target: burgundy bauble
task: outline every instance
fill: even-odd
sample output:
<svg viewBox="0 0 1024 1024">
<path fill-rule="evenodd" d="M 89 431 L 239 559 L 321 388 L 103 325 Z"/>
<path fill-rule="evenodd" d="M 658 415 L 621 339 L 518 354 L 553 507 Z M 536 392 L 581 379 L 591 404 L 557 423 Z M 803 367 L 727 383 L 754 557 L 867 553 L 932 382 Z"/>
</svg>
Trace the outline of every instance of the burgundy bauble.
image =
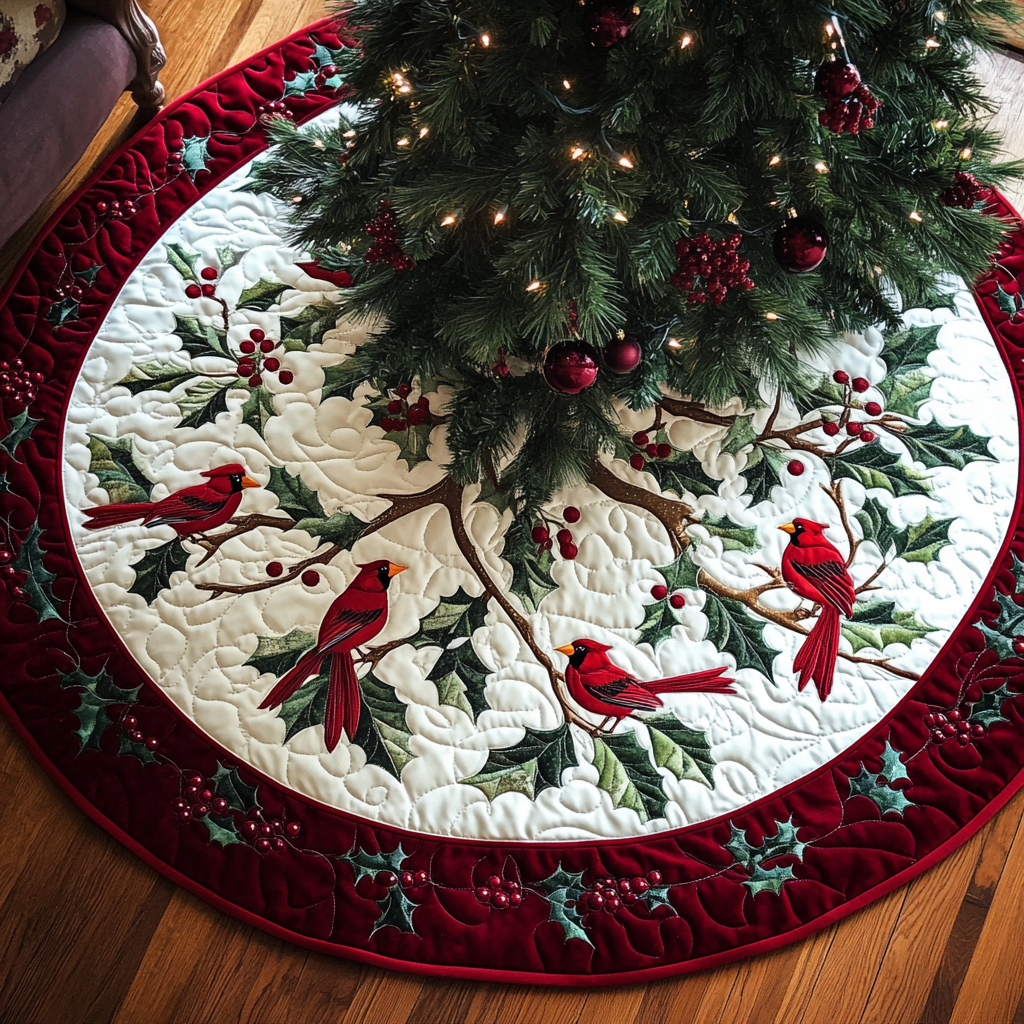
<svg viewBox="0 0 1024 1024">
<path fill-rule="evenodd" d="M 818 94 L 829 100 L 840 100 L 849 97 L 861 83 L 861 77 L 859 71 L 855 65 L 849 62 L 841 60 L 834 60 L 823 63 L 819 68 L 815 77 L 815 88 Z"/>
<path fill-rule="evenodd" d="M 630 372 L 638 366 L 642 357 L 642 348 L 634 337 L 619 338 L 615 337 L 606 344 L 604 351 L 604 361 L 609 370 L 617 374 L 625 374 Z"/>
<path fill-rule="evenodd" d="M 812 271 L 819 267 L 826 257 L 828 244 L 828 237 L 824 228 L 819 222 L 808 216 L 798 216 L 783 223 L 776 231 L 773 238 L 773 251 L 776 259 L 784 268 L 794 273 L 804 273 Z"/>
<path fill-rule="evenodd" d="M 629 35 L 630 29 L 637 16 L 633 11 L 633 3 L 620 1 L 592 4 L 586 12 L 586 26 L 591 39 L 596 45 L 608 48 L 623 40 Z"/>
<path fill-rule="evenodd" d="M 598 367 L 597 354 L 593 348 L 585 343 L 568 341 L 554 345 L 548 350 L 543 367 L 544 377 L 553 389 L 564 394 L 575 395 L 594 385 L 598 375 Z"/>
</svg>

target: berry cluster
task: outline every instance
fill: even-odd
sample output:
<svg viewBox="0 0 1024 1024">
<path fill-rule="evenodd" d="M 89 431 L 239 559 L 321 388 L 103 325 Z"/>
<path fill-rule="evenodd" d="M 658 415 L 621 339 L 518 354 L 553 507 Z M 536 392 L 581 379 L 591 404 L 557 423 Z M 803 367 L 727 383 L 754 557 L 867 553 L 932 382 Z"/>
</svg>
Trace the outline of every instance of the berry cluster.
<svg viewBox="0 0 1024 1024">
<path fill-rule="evenodd" d="M 257 114 L 260 120 L 266 123 L 277 118 L 284 118 L 288 120 L 294 120 L 295 115 L 288 107 L 284 100 L 271 101 L 264 105 L 260 105 L 257 109 Z"/>
<path fill-rule="evenodd" d="M 410 404 L 408 399 L 413 387 L 408 384 L 403 384 L 396 389 L 397 398 L 390 400 L 387 405 L 387 415 L 380 420 L 380 426 L 387 432 L 398 432 L 430 422 L 431 416 L 427 398 L 421 395 L 415 403 Z"/>
<path fill-rule="evenodd" d="M 507 378 L 511 373 L 510 368 L 507 363 L 507 358 L 504 350 L 500 350 L 496 361 L 491 368 L 491 371 L 494 376 L 500 378 Z"/>
<path fill-rule="evenodd" d="M 958 745 L 965 746 L 971 744 L 973 740 L 984 736 L 985 730 L 981 724 L 971 724 L 962 709 L 955 708 L 949 711 L 928 713 L 924 719 L 925 725 L 931 730 L 930 735 L 931 741 L 936 744 L 943 744 L 955 736 Z"/>
<path fill-rule="evenodd" d="M 4 542 L 0 541 L 0 577 L 4 582 L 12 599 L 17 600 L 23 599 L 26 595 L 25 591 L 19 584 L 19 572 L 14 566 L 15 552 Z"/>
<path fill-rule="evenodd" d="M 188 298 L 194 300 L 201 297 L 212 298 L 216 298 L 216 287 L 214 283 L 218 277 L 218 273 L 216 269 L 211 267 L 205 267 L 200 272 L 200 276 L 206 284 L 201 285 L 194 283 L 188 285 L 185 289 L 185 293 Z"/>
<path fill-rule="evenodd" d="M 862 423 L 848 418 L 855 409 L 862 409 L 870 416 L 879 416 L 882 412 L 882 406 L 876 401 L 869 401 L 861 405 L 853 401 L 853 393 L 862 394 L 870 389 L 871 385 L 867 378 L 859 377 L 851 378 L 846 371 L 838 370 L 833 373 L 833 380 L 846 388 L 843 416 L 840 421 L 831 421 L 823 424 L 822 429 L 827 436 L 834 437 L 840 433 L 845 422 L 846 433 L 852 437 L 857 437 L 866 444 L 876 440 L 877 434 Z M 801 468 L 797 475 L 803 472 L 802 463 Z M 791 473 L 793 464 L 789 466 Z"/>
<path fill-rule="evenodd" d="M 308 569 L 302 573 L 300 578 L 302 583 L 306 586 L 311 588 L 317 585 L 320 581 L 320 575 L 316 570 Z M 268 576 L 275 579 L 281 576 L 284 572 L 284 567 L 282 563 L 276 560 L 269 563 L 266 567 L 266 572 Z"/>
<path fill-rule="evenodd" d="M 523 900 L 522 886 L 518 881 L 511 879 L 503 879 L 497 875 L 492 875 L 487 878 L 485 885 L 476 887 L 473 892 L 479 902 L 488 904 L 496 909 L 504 909 L 519 906 Z"/>
<path fill-rule="evenodd" d="M 631 2 L 625 3 L 620 0 L 616 3 L 604 3 L 589 6 L 585 18 L 587 30 L 592 42 L 596 45 L 607 48 L 612 46 L 628 37 L 632 26 L 638 16 L 637 9 Z"/>
<path fill-rule="evenodd" d="M 980 202 L 984 202 L 990 199 L 992 195 L 992 190 L 979 181 L 974 175 L 967 172 L 957 172 L 952 185 L 944 191 L 941 202 L 948 207 L 956 207 L 966 209 L 972 209 Z"/>
<path fill-rule="evenodd" d="M 120 720 L 120 726 L 123 733 L 133 742 L 145 745 L 149 750 L 154 751 L 159 748 L 159 740 L 155 737 L 151 736 L 147 737 L 144 732 L 140 730 L 137 716 L 131 714 L 127 714 Z"/>
<path fill-rule="evenodd" d="M 869 129 L 874 126 L 874 114 L 881 104 L 862 84 L 859 70 L 849 61 L 836 60 L 824 63 L 819 67 L 815 80 L 816 91 L 827 100 L 827 105 L 819 114 L 819 124 L 838 134 L 845 132 L 855 134 L 863 129 Z"/>
<path fill-rule="evenodd" d="M 263 820 L 261 808 L 253 807 L 240 830 L 242 836 L 249 841 L 258 853 L 268 853 L 274 850 L 281 852 L 289 845 L 287 841 L 296 839 L 301 834 L 301 825 L 297 822 L 285 822 L 279 819 Z M 218 814 L 222 813 L 214 810 Z"/>
<path fill-rule="evenodd" d="M 738 233 L 727 239 L 719 241 L 713 241 L 708 233 L 704 232 L 692 239 L 684 238 L 678 240 L 675 245 L 678 269 L 672 276 L 671 282 L 679 291 L 687 293 L 688 304 L 704 304 L 709 298 L 714 305 L 721 305 L 730 289 L 750 290 L 755 285 L 747 276 L 750 265 L 748 260 L 740 257 L 737 251 L 743 236 Z"/>
<path fill-rule="evenodd" d="M 132 217 L 137 211 L 137 206 L 132 200 L 119 201 L 115 200 L 110 202 L 102 201 L 98 202 L 95 208 L 97 213 L 102 216 L 108 216 L 113 219 L 122 219 Z"/>
<path fill-rule="evenodd" d="M 663 584 L 657 584 L 652 587 L 650 592 L 652 597 L 656 600 L 664 600 L 669 594 L 668 588 Z M 684 595 L 679 592 L 675 592 L 669 598 L 669 603 L 671 607 L 678 610 L 684 607 L 686 603 Z"/>
<path fill-rule="evenodd" d="M 631 438 L 633 444 L 638 448 L 642 449 L 647 454 L 635 453 L 630 456 L 629 463 L 632 468 L 638 471 L 643 470 L 648 459 L 652 460 L 669 458 L 672 454 L 672 446 L 666 442 L 656 443 L 651 441 L 648 431 L 637 431 Z"/>
<path fill-rule="evenodd" d="M 236 371 L 240 377 L 247 378 L 248 387 L 260 387 L 263 383 L 263 373 L 268 372 L 277 372 L 280 383 L 284 385 L 291 384 L 294 378 L 293 372 L 281 368 L 280 358 L 271 354 L 278 344 L 267 337 L 262 330 L 255 328 L 250 331 L 249 338 L 239 343 L 239 349 L 242 354 L 237 365 Z"/>
<path fill-rule="evenodd" d="M 318 88 L 322 88 L 328 79 L 335 77 L 338 73 L 338 68 L 332 64 L 324 64 L 319 67 L 317 71 L 316 84 Z"/>
<path fill-rule="evenodd" d="M 397 240 L 397 221 L 392 211 L 390 202 L 383 200 L 379 205 L 379 213 L 366 225 L 366 232 L 377 241 L 367 251 L 364 258 L 369 263 L 386 263 L 398 271 L 411 270 L 415 265 L 415 261 L 403 252 Z"/>
<path fill-rule="evenodd" d="M 389 889 L 400 883 L 403 889 L 421 888 L 429 883 L 429 875 L 427 871 L 422 869 L 414 872 L 406 870 L 398 874 L 391 871 L 381 871 L 374 876 L 374 883 Z"/>
<path fill-rule="evenodd" d="M 559 544 L 559 553 L 564 559 L 572 560 L 578 556 L 578 548 L 574 541 L 573 533 L 567 529 L 563 528 L 558 530 L 555 538 Z M 548 526 L 539 524 L 533 528 L 531 535 L 532 539 L 538 546 L 538 554 L 544 551 L 552 550 L 553 544 Z M 563 518 L 566 523 L 575 524 L 582 517 L 579 509 L 573 506 L 567 506 L 563 511 Z"/>
<path fill-rule="evenodd" d="M 19 405 L 29 405 L 36 399 L 39 385 L 46 379 L 40 371 L 31 372 L 25 369 L 23 362 L 20 358 L 16 358 L 9 363 L 5 361 L 0 361 L 0 395 L 6 398 L 10 398 Z"/>
<path fill-rule="evenodd" d="M 634 905 L 645 900 L 645 895 L 651 886 L 657 886 L 663 881 L 660 871 L 654 870 L 645 875 L 628 878 L 620 878 L 604 877 L 596 879 L 588 890 L 581 895 L 576 905 L 581 914 L 603 911 L 614 915 L 624 906 Z"/>
<path fill-rule="evenodd" d="M 228 814 L 228 801 L 222 797 L 215 796 L 215 783 L 211 780 L 206 780 L 198 771 L 184 774 L 185 791 L 183 795 L 176 798 L 172 804 L 180 823 L 184 824 L 195 818 L 202 818 L 211 813 L 221 816 Z"/>
</svg>

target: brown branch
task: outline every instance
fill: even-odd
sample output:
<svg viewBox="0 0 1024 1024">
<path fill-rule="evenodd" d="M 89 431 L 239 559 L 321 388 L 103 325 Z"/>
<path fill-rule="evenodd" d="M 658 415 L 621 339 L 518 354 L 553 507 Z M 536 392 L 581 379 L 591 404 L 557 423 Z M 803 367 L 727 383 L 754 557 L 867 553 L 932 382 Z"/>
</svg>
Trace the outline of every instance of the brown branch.
<svg viewBox="0 0 1024 1024">
<path fill-rule="evenodd" d="M 764 427 L 763 434 L 771 433 L 773 429 L 781 407 L 782 395 L 781 387 L 777 394 L 775 402 Z"/>
<path fill-rule="evenodd" d="M 848 516 L 842 489 L 841 481 L 832 480 L 830 488 L 820 484 L 822 490 L 828 495 L 836 506 L 840 514 L 841 522 L 848 540 L 849 554 L 845 562 L 847 569 L 852 563 L 861 542 L 855 538 Z"/>
<path fill-rule="evenodd" d="M 369 664 L 372 670 L 386 655 L 399 648 L 409 643 L 408 638 L 400 638 L 372 648 L 367 648 L 363 656 L 357 659 L 359 662 Z"/>
<path fill-rule="evenodd" d="M 227 333 L 230 329 L 229 313 L 230 313 L 228 305 L 225 300 L 219 297 L 216 297 L 216 301 L 222 306 L 222 314 L 224 329 Z"/>
<path fill-rule="evenodd" d="M 684 502 L 673 500 L 634 485 L 617 476 L 596 458 L 588 469 L 588 478 L 591 483 L 609 497 L 624 504 L 628 504 L 641 508 L 655 516 L 667 530 L 676 558 L 690 542 L 684 531 L 686 527 L 698 521 L 693 509 Z"/>
<path fill-rule="evenodd" d="M 377 532 L 396 520 L 433 504 L 442 504 L 447 506 L 452 488 L 462 491 L 447 476 L 444 480 L 424 491 L 411 494 L 382 494 L 378 497 L 392 502 L 390 507 L 372 520 L 360 534 L 361 538 Z"/>
<path fill-rule="evenodd" d="M 261 591 L 290 582 L 301 575 L 304 571 L 314 565 L 328 563 L 346 548 L 333 544 L 323 552 L 313 555 L 291 567 L 288 572 L 276 578 L 269 578 L 258 583 L 248 584 L 198 583 L 196 589 L 213 593 L 215 597 L 227 594 L 239 595 Z"/>
<path fill-rule="evenodd" d="M 490 447 L 484 447 L 482 461 L 484 472 L 491 484 L 498 493 L 502 492 L 506 489 L 501 484 L 498 477 L 496 468 Z"/>
<path fill-rule="evenodd" d="M 876 570 L 863 584 L 856 589 L 856 593 L 859 594 L 864 591 L 878 589 L 882 589 L 871 586 L 874 582 L 888 566 L 888 562 L 884 561 Z"/>
<path fill-rule="evenodd" d="M 712 412 L 699 403 L 680 400 L 663 396 L 656 405 L 672 415 L 718 426 L 731 426 L 736 419 L 735 415 L 723 415 Z"/>
<path fill-rule="evenodd" d="M 235 529 L 209 536 L 202 536 L 195 539 L 195 543 L 206 550 L 207 554 L 197 563 L 197 567 L 201 566 L 211 558 L 225 542 L 250 531 L 265 526 L 288 531 L 297 524 L 291 516 L 283 517 L 258 514 L 252 514 L 244 517 L 231 519 L 230 523 Z"/>
</svg>

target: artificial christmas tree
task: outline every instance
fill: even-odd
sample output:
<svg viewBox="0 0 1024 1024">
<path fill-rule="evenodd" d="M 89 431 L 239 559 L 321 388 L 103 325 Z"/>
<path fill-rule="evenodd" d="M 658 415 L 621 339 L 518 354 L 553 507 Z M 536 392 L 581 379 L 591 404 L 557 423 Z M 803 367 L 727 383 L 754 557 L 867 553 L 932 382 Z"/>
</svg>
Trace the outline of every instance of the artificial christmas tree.
<svg viewBox="0 0 1024 1024">
<path fill-rule="evenodd" d="M 277 154 L 255 170 L 252 187 L 292 202 L 295 235 L 323 271 L 353 285 L 341 297 L 337 313 L 374 322 L 374 338 L 347 362 L 333 394 L 368 381 L 386 397 L 415 382 L 426 392 L 442 385 L 450 475 L 463 486 L 488 477 L 518 512 L 531 513 L 563 484 L 586 476 L 600 450 L 622 450 L 616 402 L 638 411 L 659 403 L 667 390 L 713 407 L 737 396 L 748 406 L 810 386 L 803 362 L 847 330 L 898 325 L 904 309 L 950 303 L 937 283 L 945 273 L 973 280 L 997 246 L 1003 226 L 980 211 L 989 192 L 963 182 L 996 183 L 1017 168 L 992 164 L 997 142 L 982 124 L 987 107 L 972 69 L 976 47 L 994 43 L 990 18 L 1008 13 L 1003 1 L 844 0 L 827 10 L 804 0 L 689 3 L 650 0 L 634 5 L 568 0 L 366 0 L 347 11 L 362 46 L 320 55 L 357 105 L 356 116 L 335 129 L 302 130 L 270 111 Z M 629 373 L 600 353 L 627 336 L 641 356 Z M 586 382 L 564 363 L 586 353 Z"/>
</svg>

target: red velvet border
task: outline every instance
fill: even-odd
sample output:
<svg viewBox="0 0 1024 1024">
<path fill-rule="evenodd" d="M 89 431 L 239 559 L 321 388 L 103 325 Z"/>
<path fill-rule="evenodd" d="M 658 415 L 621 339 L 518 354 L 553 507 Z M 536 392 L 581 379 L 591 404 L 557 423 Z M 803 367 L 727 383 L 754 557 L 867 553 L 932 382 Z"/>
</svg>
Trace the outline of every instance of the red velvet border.
<svg viewBox="0 0 1024 1024">
<path fill-rule="evenodd" d="M 255 108 L 281 95 L 281 80 L 309 67 L 309 33 L 327 37 L 341 27 L 327 18 L 183 96 L 106 162 L 83 191 L 56 214 L 9 284 L 0 304 L 0 351 L 47 376 L 30 414 L 41 423 L 2 463 L 10 491 L 0 494 L 9 541 L 16 548 L 36 521 L 63 620 L 36 621 L 25 605 L 0 592 L 0 610 L 13 669 L 0 684 L 0 704 L 34 754 L 81 809 L 159 871 L 234 916 L 309 948 L 386 966 L 447 976 L 562 985 L 596 985 L 647 980 L 724 963 L 798 939 L 863 906 L 922 872 L 974 833 L 1023 785 L 1024 719 L 1011 698 L 1003 708 L 1008 719 L 970 749 L 947 753 L 927 745 L 926 705 L 944 705 L 957 694 L 956 663 L 964 652 L 984 650 L 977 616 L 994 616 L 994 589 L 1014 593 L 1006 552 L 1024 553 L 1020 484 L 1013 523 L 987 583 L 925 677 L 867 736 L 816 772 L 728 816 L 647 837 L 552 844 L 443 839 L 370 823 L 293 794 L 244 767 L 268 813 L 302 824 L 302 839 L 283 852 L 261 855 L 245 844 L 224 847 L 208 842 L 203 825 L 180 826 L 168 807 L 181 786 L 179 767 L 207 774 L 231 758 L 182 717 L 153 685 L 145 685 L 135 711 L 160 742 L 161 765 L 117 755 L 115 728 L 97 750 L 79 754 L 73 716 L 78 696 L 60 687 L 59 676 L 77 664 L 92 674 L 104 665 L 121 687 L 133 687 L 145 679 L 110 632 L 88 588 L 81 586 L 61 500 L 61 428 L 70 385 L 90 342 L 128 273 L 182 211 L 265 146 Z M 672 910 L 620 918 L 591 914 L 586 941 L 565 938 L 537 884 L 560 867 L 594 877 L 663 871 Z M 369 878 L 356 885 L 343 856 L 352 849 L 392 849 L 400 843 L 407 857 L 402 866 L 431 875 L 413 919 L 416 932 L 373 928 L 385 892 Z M 790 816 L 810 846 L 779 893 L 750 894 L 725 845 L 734 822 L 755 845 Z M 910 806 L 897 818 L 881 814 L 873 802 L 850 795 L 849 781 L 867 761 L 874 769 L 886 739 L 912 753 Z M 1004 358 L 1021 409 L 1023 327 L 998 307 L 994 272 L 977 286 L 979 305 Z M 74 316 L 62 325 L 46 320 L 57 286 L 68 281 L 69 252 L 106 265 Z M 167 177 L 167 141 L 211 130 L 210 170 L 191 180 Z M 490 874 L 501 873 L 509 857 L 528 894 L 519 908 L 496 911 L 478 904 L 471 890 Z M 1018 223 L 999 261 L 1017 281 L 1003 284 L 1012 294 L 1024 272 L 1024 241 Z M 318 93 L 289 100 L 297 120 L 306 120 L 338 101 L 334 93 Z M 138 198 L 138 212 L 124 221 L 98 215 L 96 203 Z M 1017 221 L 1008 204 L 999 196 L 990 212 Z M 4 408 L 4 435 L 17 409 Z"/>
</svg>

